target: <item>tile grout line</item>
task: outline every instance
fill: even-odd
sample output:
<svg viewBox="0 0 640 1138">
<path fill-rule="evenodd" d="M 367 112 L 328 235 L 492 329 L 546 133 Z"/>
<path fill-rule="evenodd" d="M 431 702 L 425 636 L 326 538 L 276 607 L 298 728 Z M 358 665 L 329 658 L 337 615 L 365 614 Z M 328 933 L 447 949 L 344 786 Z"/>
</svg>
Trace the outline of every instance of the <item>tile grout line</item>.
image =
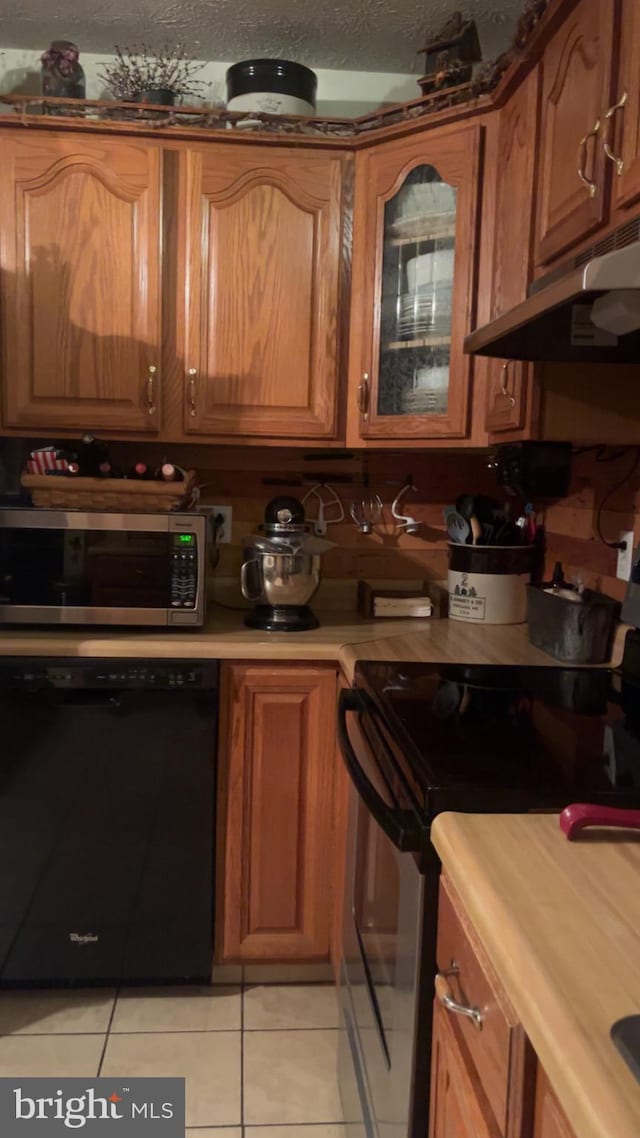
<svg viewBox="0 0 640 1138">
<path fill-rule="evenodd" d="M 108 1044 L 111 1030 L 111 1026 L 114 1018 L 117 1002 L 119 998 L 121 988 L 118 986 L 115 991 L 113 1003 L 108 1023 L 101 1055 L 98 1067 L 97 1077 L 101 1077 L 101 1073 Z"/>
</svg>

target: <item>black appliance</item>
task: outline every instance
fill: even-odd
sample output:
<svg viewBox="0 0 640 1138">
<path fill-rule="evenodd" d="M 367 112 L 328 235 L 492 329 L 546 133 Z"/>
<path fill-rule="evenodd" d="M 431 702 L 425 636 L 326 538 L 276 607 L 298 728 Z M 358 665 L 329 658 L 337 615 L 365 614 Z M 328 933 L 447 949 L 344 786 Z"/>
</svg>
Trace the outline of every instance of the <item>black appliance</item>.
<svg viewBox="0 0 640 1138">
<path fill-rule="evenodd" d="M 353 1131 L 371 1138 L 423 1138 L 428 1131 L 429 1083 L 435 963 L 439 861 L 430 840 L 430 824 L 440 811 L 497 812 L 557 811 L 573 801 L 640 807 L 640 731 L 629 676 L 623 686 L 618 675 L 604 668 L 485 666 L 451 666 L 370 662 L 357 665 L 353 688 L 340 694 L 339 739 L 351 782 L 340 994 L 339 1078 L 346 1123 Z"/>
<path fill-rule="evenodd" d="M 0 659 L 0 985 L 17 986 L 210 981 L 213 931 L 215 766 L 218 698 L 218 663 L 212 661 L 128 659 L 36 659 L 20 657 Z"/>
</svg>

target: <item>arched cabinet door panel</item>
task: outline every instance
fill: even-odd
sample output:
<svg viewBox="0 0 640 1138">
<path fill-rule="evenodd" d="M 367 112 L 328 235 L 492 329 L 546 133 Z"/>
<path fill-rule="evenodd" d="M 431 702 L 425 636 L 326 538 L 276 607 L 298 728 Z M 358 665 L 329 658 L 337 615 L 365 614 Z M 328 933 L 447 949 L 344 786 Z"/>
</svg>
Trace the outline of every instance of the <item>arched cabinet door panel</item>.
<svg viewBox="0 0 640 1138">
<path fill-rule="evenodd" d="M 356 237 L 358 270 L 354 275 L 351 328 L 356 347 L 352 351 L 351 399 L 357 401 L 359 438 L 391 440 L 464 438 L 468 433 L 473 360 L 462 352 L 463 338 L 472 329 L 475 303 L 474 288 L 482 126 L 464 124 L 376 146 L 358 156 Z"/>
<path fill-rule="evenodd" d="M 611 102 L 616 0 L 595 3 L 591 0 L 581 0 L 545 49 L 542 65 L 543 74 L 538 231 L 536 263 L 544 266 L 566 252 L 608 221 L 608 201 L 611 165 L 605 154 L 603 143 L 606 127 L 604 116 Z"/>
<path fill-rule="evenodd" d="M 43 429 L 109 429 L 156 432 L 160 424 L 161 378 L 160 214 L 162 157 L 160 147 L 145 140 L 100 138 L 64 133 L 6 131 L 2 138 L 2 161 L 0 165 L 1 257 L 3 420 L 5 427 Z"/>
<path fill-rule="evenodd" d="M 330 438 L 336 434 L 340 288 L 342 249 L 342 199 L 343 157 L 331 152 L 305 154 L 291 149 L 247 146 L 210 145 L 181 154 L 179 199 L 184 216 L 185 237 L 179 271 L 178 297 L 184 296 L 183 328 L 184 398 L 184 430 L 198 435 L 297 438 Z"/>
</svg>

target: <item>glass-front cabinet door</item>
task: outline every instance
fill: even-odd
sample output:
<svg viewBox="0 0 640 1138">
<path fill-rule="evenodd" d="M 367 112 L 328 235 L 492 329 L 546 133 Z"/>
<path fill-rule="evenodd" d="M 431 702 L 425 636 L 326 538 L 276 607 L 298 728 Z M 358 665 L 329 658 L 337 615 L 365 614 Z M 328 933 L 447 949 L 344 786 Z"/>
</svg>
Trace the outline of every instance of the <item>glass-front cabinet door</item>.
<svg viewBox="0 0 640 1138">
<path fill-rule="evenodd" d="M 360 436 L 367 438 L 461 438 L 467 434 L 472 361 L 462 353 L 463 338 L 472 325 L 479 166 L 480 127 L 465 126 L 374 148 L 363 155 L 358 186 L 366 198 L 366 212 L 356 224 L 356 241 L 361 240 L 362 291 L 357 293 L 355 323 L 362 329 L 357 394 Z M 359 265 L 356 253 L 354 283 L 358 285 Z"/>
</svg>

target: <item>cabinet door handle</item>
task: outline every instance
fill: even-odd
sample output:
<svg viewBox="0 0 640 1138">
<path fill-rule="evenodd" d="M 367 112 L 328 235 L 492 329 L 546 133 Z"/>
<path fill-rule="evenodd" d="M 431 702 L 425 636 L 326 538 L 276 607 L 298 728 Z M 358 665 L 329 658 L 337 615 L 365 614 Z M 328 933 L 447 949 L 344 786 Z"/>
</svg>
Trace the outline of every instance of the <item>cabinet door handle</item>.
<svg viewBox="0 0 640 1138">
<path fill-rule="evenodd" d="M 604 144 L 604 151 L 606 155 L 614 164 L 617 175 L 622 175 L 624 168 L 624 161 L 622 156 L 617 156 L 613 151 L 611 147 L 610 142 L 614 128 L 615 117 L 618 110 L 624 109 L 628 98 L 628 92 L 625 91 L 617 103 L 613 104 L 607 111 L 604 117 L 607 125 L 607 129 Z"/>
<path fill-rule="evenodd" d="M 458 972 L 454 966 L 447 974 L 437 973 L 435 979 L 435 991 L 437 999 L 449 1012 L 469 1018 L 478 1030 L 482 1030 L 483 1018 L 482 1014 L 478 1008 L 457 1002 L 451 994 L 447 976 Z"/>
<path fill-rule="evenodd" d="M 153 365 L 148 367 L 146 400 L 147 402 L 147 412 L 150 416 L 154 414 L 156 410 L 154 399 L 155 378 L 157 371 L 157 367 Z"/>
<path fill-rule="evenodd" d="M 511 408 L 515 406 L 515 399 L 512 393 L 507 390 L 507 385 L 508 371 L 510 364 L 514 361 L 508 360 L 502 364 L 501 373 L 501 378 L 499 391 L 502 396 L 510 401 Z"/>
<path fill-rule="evenodd" d="M 580 141 L 578 149 L 578 167 L 577 172 L 580 179 L 587 188 L 590 197 L 594 197 L 597 191 L 597 184 L 586 176 L 587 146 L 589 138 L 596 138 L 600 129 L 600 119 L 598 119 L 591 130 L 586 133 Z"/>
<path fill-rule="evenodd" d="M 368 418 L 369 406 L 369 373 L 365 372 L 364 371 L 362 381 L 358 387 L 358 409 L 362 418 L 365 420 Z"/>
<path fill-rule="evenodd" d="M 188 368 L 189 384 L 189 392 L 190 414 L 191 417 L 197 417 L 196 391 L 196 383 L 197 369 L 193 368 Z"/>
</svg>

